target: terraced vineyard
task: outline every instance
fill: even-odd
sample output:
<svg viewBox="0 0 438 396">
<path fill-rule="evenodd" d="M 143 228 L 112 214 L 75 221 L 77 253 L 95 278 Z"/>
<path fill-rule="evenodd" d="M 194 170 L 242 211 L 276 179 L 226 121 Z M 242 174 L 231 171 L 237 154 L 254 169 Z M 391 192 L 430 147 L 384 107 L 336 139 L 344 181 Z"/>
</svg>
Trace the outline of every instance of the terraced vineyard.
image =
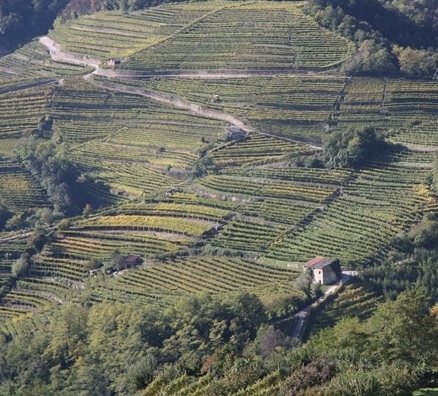
<svg viewBox="0 0 438 396">
<path fill-rule="evenodd" d="M 110 185 L 112 189 L 134 196 L 166 190 L 183 181 L 165 173 L 174 167 L 180 178 L 185 179 L 199 157 L 198 151 L 217 138 L 218 133 L 222 130 L 222 122 L 197 117 L 184 110 L 175 109 L 138 96 L 115 93 L 99 88 L 77 79 L 66 80 L 64 84 L 54 90 L 50 112 L 54 120 L 53 132 L 72 145 L 71 156 L 84 170 L 91 171 L 96 178 Z"/>
<path fill-rule="evenodd" d="M 377 307 L 378 303 L 382 301 L 382 297 L 377 296 L 375 292 L 368 286 L 360 283 L 354 283 L 346 286 L 332 301 L 328 302 L 324 308 L 319 310 L 313 318 L 311 332 L 313 334 L 324 328 L 332 326 L 338 321 L 344 317 L 359 317 L 359 319 L 365 319 L 370 317 Z"/>
<path fill-rule="evenodd" d="M 144 48 L 158 43 L 205 14 L 206 10 L 200 9 L 187 10 L 170 6 L 165 9 L 161 7 L 153 8 L 137 13 L 129 14 L 118 12 L 97 13 L 91 16 L 87 16 L 72 20 L 59 26 L 48 34 L 52 39 L 62 44 L 67 50 L 105 58 L 112 56 L 128 56 Z"/>
<path fill-rule="evenodd" d="M 258 286 L 279 282 L 290 282 L 297 276 L 297 272 L 257 263 L 256 261 L 243 259 L 222 257 L 213 258 L 200 256 L 195 258 L 177 261 L 171 265 L 152 265 L 142 269 L 128 272 L 114 279 L 112 287 L 139 294 L 153 293 L 158 290 L 157 297 L 161 293 L 170 291 L 177 294 L 204 291 L 208 291 L 213 293 L 230 292 L 245 289 L 251 289 Z"/>
<path fill-rule="evenodd" d="M 216 382 L 211 374 L 206 374 L 198 379 L 194 379 L 186 375 L 180 376 L 165 386 L 159 381 L 154 381 L 143 391 L 138 394 L 140 396 L 153 396 L 158 390 L 164 395 L 192 395 L 200 396 L 206 394 L 218 384 Z M 250 381 L 249 385 L 236 392 L 230 393 L 233 396 L 241 396 L 245 395 L 252 396 L 273 396 L 278 395 L 280 390 L 282 377 L 279 370 L 276 370 L 257 381 Z M 229 378 L 225 378 L 221 381 L 225 381 Z"/>
<path fill-rule="evenodd" d="M 0 197 L 0 201 L 10 210 L 15 213 L 21 213 L 29 208 L 42 207 L 49 207 L 50 205 L 45 191 L 32 177 L 24 168 L 12 163 L 0 161 L 0 178 L 1 182 Z"/>
<path fill-rule="evenodd" d="M 17 139 L 25 134 L 30 132 L 37 128 L 39 122 L 48 112 L 49 100 L 50 102 L 51 87 L 35 87 L 16 92 L 0 93 L 0 142 L 4 139 Z"/>
<path fill-rule="evenodd" d="M 309 77 L 278 75 L 273 77 L 264 77 L 217 79 L 188 79 L 167 78 L 153 79 L 135 84 L 141 86 L 182 96 L 197 104 L 211 108 L 225 111 L 247 121 L 251 125 L 269 134 L 300 141 L 320 141 L 334 111 L 334 107 L 343 91 L 346 81 L 343 77 L 327 77 L 321 76 Z M 307 150 L 304 146 L 301 150 Z"/>
<path fill-rule="evenodd" d="M 344 77 L 335 69 L 351 51 L 349 42 L 319 26 L 301 12 L 303 2 L 209 2 L 169 4 L 134 13 L 108 12 L 72 19 L 50 31 L 50 37 L 85 63 L 92 56 L 103 60 L 99 76 L 85 75 L 92 70 L 51 60 L 46 48 L 34 41 L 0 61 L 0 200 L 9 210 L 21 216 L 28 208 L 51 207 L 46 193 L 33 176 L 13 160 L 14 144 L 23 136 L 34 135 L 43 116 L 54 122 L 44 139 L 60 148 L 83 175 L 97 181 L 86 185 L 95 212 L 74 218 L 65 230 L 55 230 L 42 252 L 35 255 L 29 273 L 11 285 L 11 266 L 27 248 L 27 237 L 11 240 L 0 234 L 0 280 L 8 292 L 2 295 L 0 316 L 11 316 L 68 300 L 71 293 L 86 294 L 90 301 L 130 300 L 167 306 L 178 296 L 202 291 L 231 293 L 243 289 L 267 296 L 292 292 L 303 262 L 316 255 L 338 256 L 344 266 L 356 267 L 383 259 L 393 237 L 415 224 L 427 212 L 436 212 L 435 198 L 426 184 L 433 162 L 432 150 L 438 147 L 436 113 L 437 81 Z M 299 168 L 297 160 L 321 151 L 322 143 L 328 131 L 371 124 L 395 141 L 409 146 L 372 159 L 362 170 Z M 96 278 L 89 273 L 90 260 L 108 266 L 114 253 L 141 255 L 144 265 L 112 275 L 101 270 Z M 154 76 L 140 80 L 111 80 L 105 77 L 105 59 L 112 56 L 124 58 L 119 71 L 127 73 L 143 71 Z M 201 394 L 208 388 L 207 378 L 204 383 L 187 384 L 186 394 Z M 279 388 L 276 376 L 265 379 L 273 393 Z M 261 384 L 250 384 L 243 394 L 258 394 Z M 241 128 L 242 135 L 234 140 L 227 127 Z"/>
<path fill-rule="evenodd" d="M 229 171 L 229 167 L 237 167 L 239 170 L 242 166 L 246 168 L 266 163 L 277 162 L 292 154 L 299 154 L 308 152 L 309 148 L 302 144 L 280 139 L 272 136 L 257 134 L 252 134 L 246 139 L 240 142 L 236 141 L 222 145 L 214 149 L 209 152 L 211 158 L 215 166 L 223 171 Z"/>
<path fill-rule="evenodd" d="M 384 163 L 376 161 L 370 167 L 358 172 L 352 180 L 338 192 L 338 197 L 329 205 L 315 216 L 309 226 L 300 230 L 293 230 L 271 248 L 267 255 L 269 257 L 286 259 L 291 256 L 297 257 L 297 261 L 303 261 L 319 253 L 323 255 L 339 257 L 344 264 L 356 266 L 374 260 L 384 253 L 384 248 L 395 235 L 420 220 L 425 209 L 434 201 L 429 199 L 429 195 L 420 183 L 429 174 L 430 165 L 419 166 L 410 162 L 395 162 Z M 417 153 L 407 153 L 406 157 L 417 157 Z M 400 196 L 405 198 L 400 203 Z"/>
<path fill-rule="evenodd" d="M 330 67 L 344 60 L 349 51 L 349 45 L 345 40 L 328 31 L 322 29 L 309 18 L 304 16 L 299 7 L 301 3 L 267 3 L 263 2 L 245 3 L 209 2 L 203 15 L 192 19 L 192 22 L 181 28 L 167 38 L 136 53 L 129 58 L 123 67 L 127 69 L 142 70 L 216 69 L 237 70 L 243 69 L 264 70 L 288 70 L 296 68 L 325 68 Z M 186 13 L 200 10 L 199 5 L 180 4 L 167 7 L 170 11 Z"/>
<path fill-rule="evenodd" d="M 36 41 L 32 41 L 11 54 L 4 57 L 0 58 L 0 87 L 4 84 L 13 85 L 17 85 L 21 83 L 23 79 L 30 81 L 34 81 L 39 78 L 59 78 L 71 75 L 77 75 L 85 72 L 84 67 L 57 62 L 50 59 L 45 47 Z"/>
<path fill-rule="evenodd" d="M 342 128 L 352 125 L 360 125 L 372 123 L 383 130 L 388 130 L 392 141 L 405 144 L 422 149 L 433 149 L 437 147 L 436 118 L 436 112 L 438 92 L 438 82 L 432 81 L 403 80 L 399 79 L 352 78 L 347 85 L 345 97 L 341 105 L 341 111 L 336 115 L 335 119 Z"/>
</svg>

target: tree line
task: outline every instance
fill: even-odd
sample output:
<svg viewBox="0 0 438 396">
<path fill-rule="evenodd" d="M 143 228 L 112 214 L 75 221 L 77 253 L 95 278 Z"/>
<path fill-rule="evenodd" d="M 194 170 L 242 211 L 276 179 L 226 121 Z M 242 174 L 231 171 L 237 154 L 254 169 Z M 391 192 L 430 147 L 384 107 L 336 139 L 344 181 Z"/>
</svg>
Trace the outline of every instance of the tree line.
<svg viewBox="0 0 438 396">
<path fill-rule="evenodd" d="M 419 289 L 402 293 L 395 301 L 390 300 L 380 305 L 372 317 L 362 322 L 356 318 L 342 320 L 332 328 L 323 330 L 301 346 L 269 323 L 263 304 L 255 295 L 243 292 L 225 296 L 204 293 L 185 297 L 167 308 L 133 303 L 103 302 L 90 305 L 86 299 L 80 298 L 50 311 L 30 314 L 14 320 L 0 331 L 0 393 L 19 396 L 39 394 L 50 395 L 110 396 L 117 395 L 157 395 L 168 384 L 180 378 L 187 384 L 208 375 L 213 381 L 204 394 L 210 396 L 232 394 L 275 372 L 280 379 L 280 395 L 392 395 L 411 395 L 414 389 L 437 384 L 438 341 L 435 335 L 438 330 L 438 309 Z M 177 386 L 173 393 L 169 391 L 165 394 L 178 394 Z"/>
<path fill-rule="evenodd" d="M 36 36 L 44 34 L 51 28 L 54 20 L 58 14 L 67 4 L 70 0 L 2 0 L 0 3 L 0 55 L 6 52 L 13 51 L 16 47 L 24 44 Z"/>
<path fill-rule="evenodd" d="M 353 52 L 342 65 L 342 71 L 350 74 L 365 75 L 384 75 L 401 74 L 411 77 L 435 77 L 438 65 L 438 0 L 420 0 L 415 2 L 399 0 L 388 1 L 372 0 L 361 1 L 347 0 L 311 0 L 306 7 L 306 12 L 315 18 L 318 23 L 327 28 L 337 32 L 355 43 L 355 47 Z"/>
</svg>

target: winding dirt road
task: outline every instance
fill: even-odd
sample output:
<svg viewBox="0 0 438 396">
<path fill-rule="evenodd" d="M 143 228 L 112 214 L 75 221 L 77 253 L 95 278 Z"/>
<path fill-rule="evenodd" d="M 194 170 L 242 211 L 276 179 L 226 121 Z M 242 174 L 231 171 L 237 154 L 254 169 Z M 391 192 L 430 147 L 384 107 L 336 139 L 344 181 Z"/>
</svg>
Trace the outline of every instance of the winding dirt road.
<svg viewBox="0 0 438 396">
<path fill-rule="evenodd" d="M 311 310 L 320 304 L 329 296 L 333 294 L 343 285 L 347 284 L 353 276 L 357 275 L 357 271 L 342 271 L 342 278 L 336 283 L 326 290 L 320 298 L 297 313 L 290 317 L 278 321 L 275 323 L 287 322 L 296 319 L 293 324 L 292 328 L 289 331 L 289 336 L 296 339 L 301 338 L 303 331 L 304 326 Z"/>
<path fill-rule="evenodd" d="M 119 70 L 100 68 L 102 62 L 100 59 L 63 50 L 60 45 L 45 35 L 39 39 L 40 43 L 47 47 L 53 60 L 61 62 L 70 63 L 94 68 L 93 74 L 109 78 L 128 79 L 145 79 L 157 77 L 168 78 L 188 78 L 211 79 L 248 78 L 259 76 L 274 77 L 279 75 L 298 76 L 309 76 L 329 78 L 338 78 L 341 76 L 334 74 L 321 74 L 317 72 L 309 70 L 295 70 L 288 72 L 283 69 L 259 70 L 247 70 L 243 71 L 237 70 L 231 70 L 212 72 L 204 71 L 200 70 L 196 71 L 189 71 L 185 70 L 179 71 L 153 71 Z"/>
<path fill-rule="evenodd" d="M 179 108 L 183 108 L 203 117 L 224 121 L 229 123 L 247 132 L 253 131 L 246 126 L 244 122 L 230 114 L 223 112 L 206 108 L 197 104 L 192 103 L 170 94 L 155 91 L 145 88 L 134 87 L 118 83 L 107 81 L 103 82 L 94 80 L 91 78 L 93 74 L 112 78 L 116 77 L 120 79 L 126 77 L 126 75 L 120 74 L 114 74 L 114 70 L 99 69 L 100 61 L 98 59 L 86 56 L 82 56 L 61 50 L 59 45 L 47 36 L 40 38 L 39 42 L 47 47 L 53 60 L 61 62 L 72 63 L 91 67 L 95 69 L 92 73 L 85 75 L 84 78 L 91 83 L 102 88 L 119 92 L 132 94 L 147 97 L 157 101 L 167 103 Z M 215 74 L 215 78 L 227 78 L 230 74 Z M 203 74 L 196 74 L 197 77 L 202 78 Z M 242 73 L 239 77 L 246 76 L 250 75 Z M 182 75 L 174 75 L 180 77 Z M 187 78 L 190 75 L 186 74 Z"/>
<path fill-rule="evenodd" d="M 191 103 L 176 96 L 162 92 L 155 91 L 145 88 L 140 88 L 107 81 L 104 82 L 100 81 L 90 80 L 93 84 L 102 88 L 119 92 L 137 95 L 150 98 L 154 100 L 172 105 L 176 107 L 188 110 L 195 114 L 208 118 L 214 119 L 227 122 L 247 132 L 253 131 L 249 128 L 248 128 L 244 122 L 227 113 L 206 108 L 197 104 Z"/>
<path fill-rule="evenodd" d="M 70 52 L 63 50 L 58 43 L 46 36 L 39 38 L 40 43 L 44 45 L 48 50 L 52 59 L 59 62 L 70 63 L 81 65 L 93 68 L 93 72 L 84 75 L 84 79 L 95 85 L 105 89 L 142 96 L 188 110 L 193 113 L 202 117 L 224 121 L 248 133 L 255 131 L 243 121 L 228 113 L 217 110 L 210 109 L 195 103 L 190 102 L 174 95 L 145 88 L 135 87 L 112 81 L 97 81 L 92 78 L 93 75 L 114 79 L 134 79 L 158 77 L 163 78 L 185 78 L 214 79 L 247 78 L 257 76 L 266 76 L 287 75 L 292 76 L 313 75 L 317 76 L 317 73 L 309 71 L 286 73 L 284 71 L 273 70 L 269 71 L 221 72 L 220 73 L 196 72 L 167 73 L 157 72 L 154 75 L 149 72 L 128 72 L 124 71 L 100 68 L 101 60 L 99 59 Z M 272 133 L 257 130 L 257 133 L 268 136 L 279 137 Z M 305 144 L 315 150 L 321 150 L 320 146 L 307 143 Z M 285 137 L 281 137 L 281 139 L 296 143 L 296 140 Z M 324 78 L 330 77 L 339 78 L 338 75 L 324 75 Z"/>
<path fill-rule="evenodd" d="M 66 63 L 74 64 L 89 67 L 91 67 L 95 69 L 93 73 L 97 74 L 99 70 L 99 65 L 102 63 L 99 59 L 81 55 L 65 51 L 61 49 L 59 44 L 58 44 L 48 37 L 44 36 L 39 39 L 39 42 L 45 46 L 46 46 L 49 51 L 51 58 L 55 61 Z"/>
</svg>

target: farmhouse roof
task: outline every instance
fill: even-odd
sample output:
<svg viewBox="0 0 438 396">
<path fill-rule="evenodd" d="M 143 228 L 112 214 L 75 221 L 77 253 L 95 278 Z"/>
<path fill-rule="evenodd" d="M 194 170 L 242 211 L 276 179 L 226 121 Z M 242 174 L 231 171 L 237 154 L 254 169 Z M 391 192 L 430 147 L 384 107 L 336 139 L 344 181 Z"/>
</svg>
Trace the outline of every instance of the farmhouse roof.
<svg viewBox="0 0 438 396">
<path fill-rule="evenodd" d="M 230 133 L 246 133 L 243 130 L 235 126 L 229 126 L 225 128 L 227 129 L 226 130 Z"/>
<path fill-rule="evenodd" d="M 330 258 L 328 258 L 321 256 L 317 256 L 305 263 L 304 266 L 306 268 L 317 269 L 321 269 L 332 264 L 335 260 Z"/>
<path fill-rule="evenodd" d="M 140 256 L 135 254 L 128 254 L 128 255 L 124 257 L 124 262 L 127 264 L 133 264 L 137 262 L 140 258 Z"/>
</svg>

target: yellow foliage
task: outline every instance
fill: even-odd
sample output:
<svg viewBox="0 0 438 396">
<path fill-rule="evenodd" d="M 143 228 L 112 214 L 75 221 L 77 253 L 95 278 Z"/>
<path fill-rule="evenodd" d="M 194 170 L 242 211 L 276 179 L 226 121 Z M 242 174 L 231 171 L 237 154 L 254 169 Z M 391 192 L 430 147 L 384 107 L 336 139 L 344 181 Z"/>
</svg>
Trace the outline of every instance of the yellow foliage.
<svg viewBox="0 0 438 396">
<path fill-rule="evenodd" d="M 436 320 L 438 320 L 438 303 L 434 305 L 430 310 L 430 316 Z"/>
<path fill-rule="evenodd" d="M 417 184 L 419 185 L 414 185 L 413 188 L 416 194 L 421 197 L 425 199 L 428 204 L 433 203 L 435 200 L 430 190 L 427 185 L 421 184 Z"/>
</svg>

